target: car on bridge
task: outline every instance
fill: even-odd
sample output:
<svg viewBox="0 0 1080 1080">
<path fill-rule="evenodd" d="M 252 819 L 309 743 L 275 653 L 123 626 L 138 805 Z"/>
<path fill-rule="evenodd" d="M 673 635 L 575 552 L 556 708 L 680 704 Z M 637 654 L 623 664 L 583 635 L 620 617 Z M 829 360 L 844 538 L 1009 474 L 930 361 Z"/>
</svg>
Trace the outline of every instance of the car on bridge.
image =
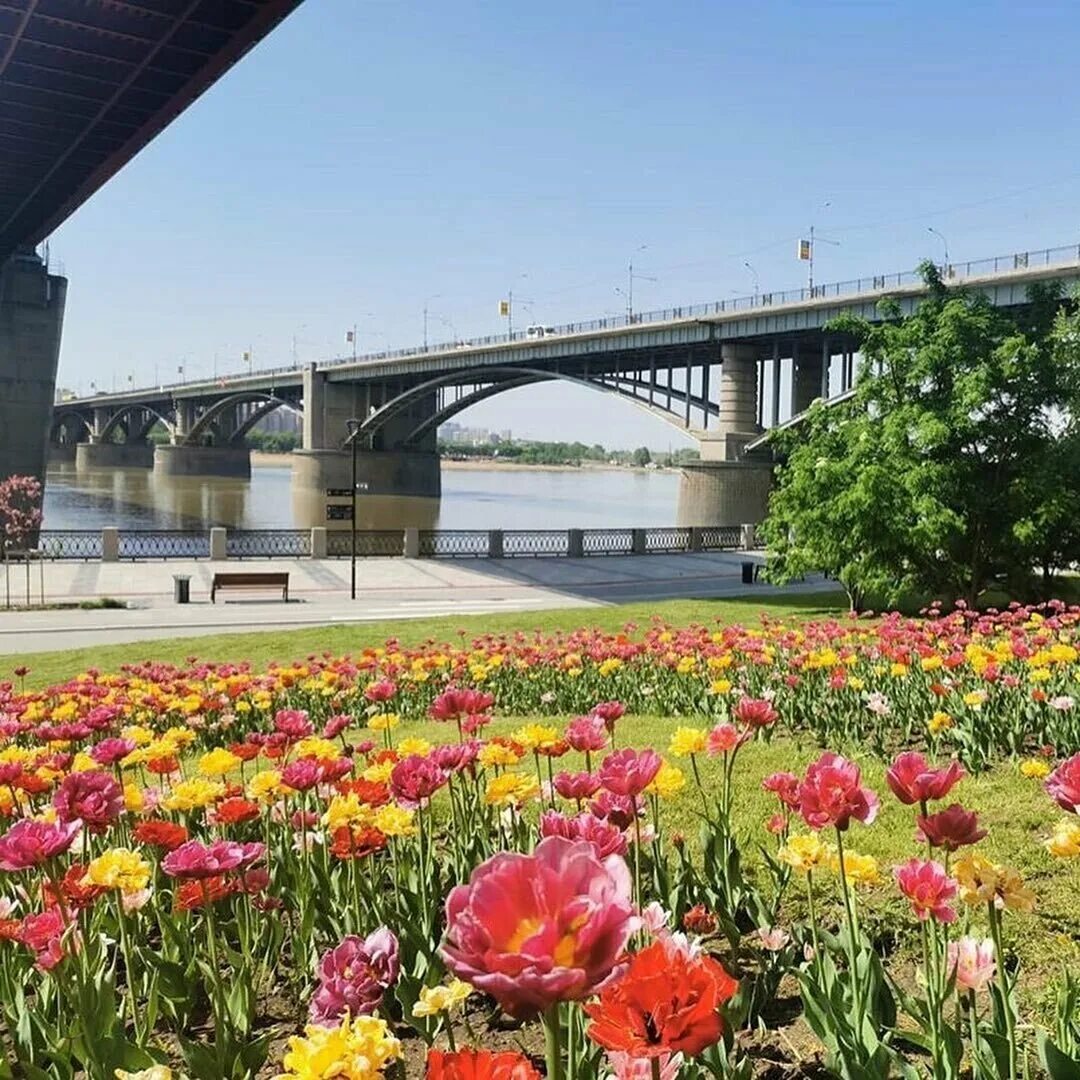
<svg viewBox="0 0 1080 1080">
<path fill-rule="evenodd" d="M 526 327 L 526 337 L 529 339 L 540 339 L 558 334 L 555 327 L 537 324 Z"/>
</svg>

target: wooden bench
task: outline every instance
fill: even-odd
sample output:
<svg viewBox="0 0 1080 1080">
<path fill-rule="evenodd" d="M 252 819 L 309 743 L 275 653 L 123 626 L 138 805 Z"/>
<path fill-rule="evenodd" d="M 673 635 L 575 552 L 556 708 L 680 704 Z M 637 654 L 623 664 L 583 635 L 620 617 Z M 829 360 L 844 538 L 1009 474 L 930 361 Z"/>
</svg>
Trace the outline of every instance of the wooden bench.
<svg viewBox="0 0 1080 1080">
<path fill-rule="evenodd" d="M 215 604 L 215 596 L 218 591 L 233 590 L 282 589 L 282 601 L 288 601 L 288 590 L 289 574 L 284 572 L 239 572 L 235 573 L 214 573 L 210 593 L 210 602 Z"/>
</svg>

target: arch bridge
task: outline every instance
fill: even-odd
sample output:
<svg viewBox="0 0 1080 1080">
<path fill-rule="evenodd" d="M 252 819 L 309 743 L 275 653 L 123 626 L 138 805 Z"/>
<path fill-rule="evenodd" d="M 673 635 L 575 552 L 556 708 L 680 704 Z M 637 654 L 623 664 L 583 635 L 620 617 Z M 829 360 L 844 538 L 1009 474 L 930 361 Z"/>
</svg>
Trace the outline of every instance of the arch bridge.
<svg viewBox="0 0 1080 1080">
<path fill-rule="evenodd" d="M 520 334 L 419 349 L 408 349 L 211 380 L 200 380 L 67 402 L 56 411 L 56 429 L 81 440 L 77 453 L 84 464 L 143 464 L 171 474 L 245 474 L 249 467 L 243 436 L 264 416 L 285 404 L 303 411 L 303 445 L 293 456 L 293 485 L 311 493 L 352 488 L 352 442 L 356 442 L 357 478 L 367 494 L 437 496 L 440 486 L 436 437 L 439 426 L 476 403 L 541 383 L 561 382 L 612 395 L 647 410 L 698 442 L 701 461 L 682 467 L 679 525 L 744 524 L 763 518 L 771 474 L 770 450 L 761 436 L 771 427 L 792 422 L 817 398 L 832 399 L 850 392 L 856 373 L 855 344 L 826 328 L 841 313 L 878 319 L 881 299 L 890 298 L 908 313 L 925 297 L 925 285 L 913 274 L 891 274 L 838 284 L 564 326 L 539 338 Z M 1064 287 L 1080 280 L 1080 248 L 1070 247 L 943 267 L 945 281 L 983 292 L 996 305 L 1010 307 L 1026 304 L 1031 285 L 1052 280 Z M 151 454 L 146 438 L 160 424 L 169 438 Z"/>
</svg>

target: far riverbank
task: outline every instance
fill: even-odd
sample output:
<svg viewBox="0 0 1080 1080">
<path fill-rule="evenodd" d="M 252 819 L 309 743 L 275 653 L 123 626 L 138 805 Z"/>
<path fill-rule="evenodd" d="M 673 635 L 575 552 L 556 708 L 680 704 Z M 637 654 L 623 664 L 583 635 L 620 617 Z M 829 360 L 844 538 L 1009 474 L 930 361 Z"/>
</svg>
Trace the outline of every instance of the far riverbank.
<svg viewBox="0 0 1080 1080">
<path fill-rule="evenodd" d="M 662 467 L 651 469 L 598 462 L 583 462 L 579 465 L 563 464 L 538 464 L 517 462 L 492 458 L 458 459 L 443 457 L 441 461 L 441 469 L 454 471 L 545 472 L 577 473 L 582 472 L 614 472 L 624 474 L 667 472 L 676 472 L 678 468 Z M 290 453 L 278 454 L 252 450 L 251 455 L 252 467 L 291 467 Z"/>
</svg>

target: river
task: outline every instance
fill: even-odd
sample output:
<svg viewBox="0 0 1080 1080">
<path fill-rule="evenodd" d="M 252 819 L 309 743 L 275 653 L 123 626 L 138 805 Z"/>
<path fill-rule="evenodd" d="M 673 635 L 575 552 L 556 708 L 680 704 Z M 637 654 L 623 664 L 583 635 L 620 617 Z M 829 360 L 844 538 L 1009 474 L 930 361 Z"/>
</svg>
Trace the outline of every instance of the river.
<svg viewBox="0 0 1080 1080">
<path fill-rule="evenodd" d="M 412 525 L 453 529 L 665 526 L 675 524 L 679 473 L 652 470 L 583 468 L 569 470 L 443 467 L 441 500 L 361 498 L 358 519 L 361 528 L 395 528 Z M 183 529 L 219 525 L 250 529 L 308 527 L 312 521 L 301 521 L 291 493 L 291 467 L 285 459 L 281 464 L 256 464 L 248 481 L 213 478 L 160 478 L 148 470 L 75 470 L 74 466 L 50 467 L 44 503 L 44 526 L 48 529 L 98 529 L 107 525 L 127 529 Z"/>
</svg>

